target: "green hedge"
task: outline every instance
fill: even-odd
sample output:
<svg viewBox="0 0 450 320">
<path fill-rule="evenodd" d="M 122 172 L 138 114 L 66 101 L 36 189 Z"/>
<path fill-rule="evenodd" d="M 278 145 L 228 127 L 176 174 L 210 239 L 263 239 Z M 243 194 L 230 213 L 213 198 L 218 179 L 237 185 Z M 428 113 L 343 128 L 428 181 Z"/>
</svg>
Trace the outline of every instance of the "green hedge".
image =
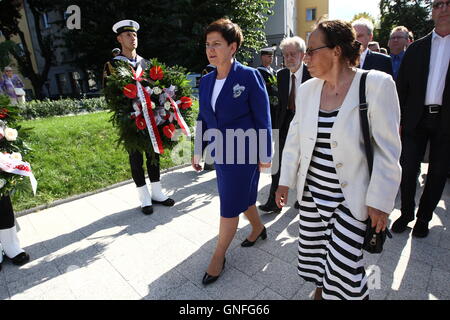
<svg viewBox="0 0 450 320">
<path fill-rule="evenodd" d="M 46 118 L 48 117 L 91 112 L 102 110 L 106 110 L 109 109 L 103 96 L 99 98 L 85 99 L 70 99 L 70 98 L 51 101 L 47 99 L 42 101 L 34 100 L 21 105 L 21 114 L 24 119 Z"/>
</svg>

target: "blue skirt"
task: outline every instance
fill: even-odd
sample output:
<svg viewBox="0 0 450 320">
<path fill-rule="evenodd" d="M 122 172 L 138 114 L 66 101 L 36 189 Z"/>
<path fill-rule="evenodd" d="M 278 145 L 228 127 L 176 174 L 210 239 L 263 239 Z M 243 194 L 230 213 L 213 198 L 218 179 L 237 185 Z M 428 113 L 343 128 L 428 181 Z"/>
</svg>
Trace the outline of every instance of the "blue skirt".
<svg viewBox="0 0 450 320">
<path fill-rule="evenodd" d="M 245 211 L 251 206 L 256 204 L 260 173 L 257 165 L 253 164 L 232 165 L 222 164 L 215 164 L 220 202 L 220 213 L 222 217 L 229 218 L 233 218 L 238 216 Z"/>
</svg>

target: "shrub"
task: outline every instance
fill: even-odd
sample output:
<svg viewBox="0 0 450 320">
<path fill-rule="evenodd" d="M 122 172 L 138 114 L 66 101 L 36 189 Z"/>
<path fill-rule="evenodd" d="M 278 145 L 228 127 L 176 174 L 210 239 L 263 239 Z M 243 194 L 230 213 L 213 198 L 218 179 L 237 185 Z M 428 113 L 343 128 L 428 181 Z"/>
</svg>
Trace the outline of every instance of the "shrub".
<svg viewBox="0 0 450 320">
<path fill-rule="evenodd" d="M 24 119 L 44 118 L 48 117 L 91 112 L 108 109 L 104 97 L 100 97 L 100 98 L 84 99 L 79 100 L 70 98 L 57 100 L 34 100 L 21 105 L 21 114 Z"/>
</svg>

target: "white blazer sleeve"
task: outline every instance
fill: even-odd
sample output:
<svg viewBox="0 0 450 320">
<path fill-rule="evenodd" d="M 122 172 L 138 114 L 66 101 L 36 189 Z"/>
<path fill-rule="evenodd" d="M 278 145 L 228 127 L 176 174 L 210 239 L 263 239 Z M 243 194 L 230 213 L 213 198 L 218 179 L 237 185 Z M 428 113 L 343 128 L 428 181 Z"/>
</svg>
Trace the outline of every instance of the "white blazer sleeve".
<svg viewBox="0 0 450 320">
<path fill-rule="evenodd" d="M 396 196 L 399 189 L 401 178 L 400 153 L 401 155 L 401 143 L 399 131 L 400 117 L 400 110 L 398 97 L 395 84 L 391 77 L 379 72 L 369 74 L 367 81 L 367 99 L 369 106 L 369 120 L 371 131 L 374 155 L 373 172 L 369 184 L 366 199 L 366 205 L 380 210 L 389 214 L 393 210 Z M 372 78 L 370 82 L 369 77 Z"/>
<path fill-rule="evenodd" d="M 280 176 L 279 185 L 286 186 L 290 188 L 295 188 L 297 181 L 297 175 L 300 163 L 300 116 L 301 110 L 300 103 L 300 99 L 296 99 L 296 112 L 294 117 L 290 124 L 284 148 L 282 154 L 282 161 L 280 171 Z M 300 87 L 296 95 L 297 98 L 302 95 L 302 87 Z"/>
</svg>

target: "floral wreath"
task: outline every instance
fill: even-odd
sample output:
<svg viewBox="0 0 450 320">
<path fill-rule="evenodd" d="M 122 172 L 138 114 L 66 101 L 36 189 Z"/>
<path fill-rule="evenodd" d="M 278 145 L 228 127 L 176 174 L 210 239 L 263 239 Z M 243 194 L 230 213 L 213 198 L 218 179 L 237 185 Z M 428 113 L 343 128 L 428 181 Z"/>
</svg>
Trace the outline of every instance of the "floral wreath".
<svg viewBox="0 0 450 320">
<path fill-rule="evenodd" d="M 30 149 L 21 137 L 27 137 L 27 132 L 16 123 L 20 120 L 18 107 L 10 105 L 10 98 L 5 95 L 0 95 L 0 197 L 8 196 L 19 190 L 25 190 L 25 177 L 29 177 L 32 187 L 33 193 L 36 194 L 37 182 L 31 170 L 30 164 L 23 159 L 30 158 Z"/>
<path fill-rule="evenodd" d="M 135 70 L 130 64 L 124 61 L 116 61 L 111 75 L 107 77 L 104 92 L 112 115 L 111 120 L 114 126 L 118 128 L 119 134 L 118 143 L 123 145 L 127 151 L 136 151 L 163 154 L 165 149 L 170 149 L 178 143 L 180 135 L 190 136 L 195 119 L 191 108 L 192 104 L 191 92 L 192 90 L 187 79 L 185 69 L 177 66 L 171 67 L 166 66 L 153 58 L 145 69 L 139 68 Z"/>
</svg>

